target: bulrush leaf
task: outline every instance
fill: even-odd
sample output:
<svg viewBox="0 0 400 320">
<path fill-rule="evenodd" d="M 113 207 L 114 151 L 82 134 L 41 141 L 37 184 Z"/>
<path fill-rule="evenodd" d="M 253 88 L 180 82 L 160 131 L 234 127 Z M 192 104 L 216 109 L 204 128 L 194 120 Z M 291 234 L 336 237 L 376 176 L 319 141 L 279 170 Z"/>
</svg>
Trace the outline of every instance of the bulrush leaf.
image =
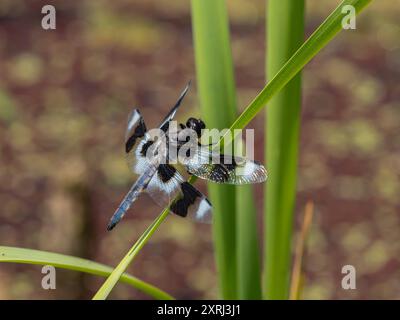
<svg viewBox="0 0 400 320">
<path fill-rule="evenodd" d="M 29 264 L 47 265 L 51 265 L 58 268 L 73 270 L 104 277 L 110 275 L 113 270 L 112 268 L 103 264 L 80 258 L 61 254 L 44 251 L 14 247 L 0 246 L 0 262 L 9 262 Z M 154 286 L 128 274 L 123 273 L 120 278 L 120 281 L 128 284 L 147 294 L 156 299 L 163 300 L 170 300 L 175 298 Z"/>
</svg>

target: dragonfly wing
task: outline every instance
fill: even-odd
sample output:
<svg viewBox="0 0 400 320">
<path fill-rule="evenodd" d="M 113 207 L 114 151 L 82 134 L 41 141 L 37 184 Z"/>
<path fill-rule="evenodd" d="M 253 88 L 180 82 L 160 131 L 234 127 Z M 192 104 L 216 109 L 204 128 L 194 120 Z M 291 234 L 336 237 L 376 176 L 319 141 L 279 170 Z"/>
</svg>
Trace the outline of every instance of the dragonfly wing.
<svg viewBox="0 0 400 320">
<path fill-rule="evenodd" d="M 151 164 L 146 157 L 146 153 L 147 149 L 151 143 L 150 140 L 143 117 L 137 109 L 134 109 L 130 114 L 128 118 L 128 122 L 125 137 L 125 147 L 127 162 L 130 169 L 138 176 L 144 173 Z"/>
<path fill-rule="evenodd" d="M 267 172 L 262 164 L 242 157 L 236 156 L 218 154 L 214 154 L 209 150 L 208 146 L 198 146 L 196 153 L 193 157 L 183 160 L 183 163 L 189 173 L 201 178 L 218 183 L 231 184 L 238 184 L 236 185 L 259 183 L 266 181 L 267 177 Z"/>
<path fill-rule="evenodd" d="M 183 217 L 188 217 L 196 221 L 207 223 L 211 223 L 212 219 L 212 207 L 209 201 L 204 195 L 188 182 L 184 180 L 182 176 L 176 169 L 176 168 L 168 164 L 161 164 L 158 168 L 156 173 L 151 180 L 146 191 L 159 206 L 164 207 L 168 206 L 171 211 L 176 214 Z"/>
<path fill-rule="evenodd" d="M 147 131 L 145 123 L 143 118 L 138 109 L 134 109 L 130 114 L 128 118 L 128 122 L 125 137 L 125 149 L 126 153 L 129 153 L 137 144 L 144 136 Z"/>
<path fill-rule="evenodd" d="M 171 110 L 168 114 L 163 120 L 160 126 L 158 127 L 161 129 L 165 132 L 167 131 L 169 122 L 173 119 L 179 107 L 189 88 L 191 83 L 190 80 L 182 92 L 180 96 L 175 104 Z"/>
</svg>

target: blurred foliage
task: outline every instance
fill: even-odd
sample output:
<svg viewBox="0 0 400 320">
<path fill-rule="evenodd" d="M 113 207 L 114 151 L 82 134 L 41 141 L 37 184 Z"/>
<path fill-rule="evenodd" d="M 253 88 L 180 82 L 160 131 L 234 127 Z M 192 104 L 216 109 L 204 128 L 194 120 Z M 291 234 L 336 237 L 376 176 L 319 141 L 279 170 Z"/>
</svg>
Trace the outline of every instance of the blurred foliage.
<svg viewBox="0 0 400 320">
<path fill-rule="evenodd" d="M 130 245 L 160 211 L 146 196 L 142 197 L 120 225 L 111 233 L 106 232 L 106 223 L 134 179 L 125 164 L 122 142 L 127 115 L 132 107 L 140 107 L 149 127 L 157 124 L 174 101 L 182 86 L 195 76 L 189 1 L 183 0 L 162 3 L 156 0 L 80 1 L 52 1 L 57 9 L 57 31 L 44 31 L 40 26 L 42 1 L 2 0 L 0 4 L 0 182 L 0 244 L 46 250 L 79 256 L 111 265 L 117 264 Z M 399 129 L 400 113 L 400 47 L 399 8 L 390 0 L 374 1 L 358 21 L 357 29 L 344 32 L 305 69 L 298 198 L 298 213 L 309 198 L 315 202 L 315 215 L 305 262 L 305 282 L 303 299 L 341 298 L 399 298 L 400 276 L 400 204 L 398 198 L 400 191 Z M 210 228 L 171 216 L 130 268 L 129 272 L 166 290 L 178 298 L 215 298 L 217 294 Z M 258 66 L 264 62 L 264 0 L 230 0 L 228 4 L 231 21 L 232 43 L 239 107 L 245 106 L 264 84 L 264 71 Z M 62 270 L 57 271 L 57 291 L 42 291 L 40 266 L 0 265 L 0 298 L 89 298 L 100 285 L 99 278 Z M 310 0 L 307 4 L 307 35 L 311 32 L 337 4 L 335 0 L 323 1 Z M 352 263 L 357 269 L 357 291 L 341 290 L 341 266 Z M 198 114 L 194 84 L 178 119 Z M 126 286 L 118 286 L 111 298 L 147 298 Z M 249 126 L 256 129 L 256 145 L 262 145 L 262 119 L 256 118 Z M 262 211 L 262 189 L 257 186 L 256 207 Z M 261 160 L 264 150 L 256 150 L 256 158 Z"/>
</svg>

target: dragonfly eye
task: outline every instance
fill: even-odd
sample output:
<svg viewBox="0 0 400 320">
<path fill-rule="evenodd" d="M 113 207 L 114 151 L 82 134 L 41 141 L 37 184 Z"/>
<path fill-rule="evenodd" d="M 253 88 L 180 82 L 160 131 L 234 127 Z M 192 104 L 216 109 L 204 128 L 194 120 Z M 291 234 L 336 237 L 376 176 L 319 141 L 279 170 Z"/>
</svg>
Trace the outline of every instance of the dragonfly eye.
<svg viewBox="0 0 400 320">
<path fill-rule="evenodd" d="M 195 131 L 196 132 L 198 137 L 202 136 L 201 135 L 201 130 L 204 129 L 205 129 L 205 125 L 203 121 L 201 119 L 189 118 L 186 123 L 186 126 L 191 129 Z"/>
</svg>

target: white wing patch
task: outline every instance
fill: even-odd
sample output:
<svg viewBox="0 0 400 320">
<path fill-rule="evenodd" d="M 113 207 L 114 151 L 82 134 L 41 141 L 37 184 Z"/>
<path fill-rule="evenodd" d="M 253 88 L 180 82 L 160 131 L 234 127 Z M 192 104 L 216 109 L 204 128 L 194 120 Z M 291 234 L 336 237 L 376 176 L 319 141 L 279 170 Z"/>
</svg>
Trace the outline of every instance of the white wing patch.
<svg viewBox="0 0 400 320">
<path fill-rule="evenodd" d="M 154 175 L 149 184 L 146 191 L 157 204 L 162 207 L 170 206 L 170 210 L 176 214 L 183 217 L 188 217 L 193 220 L 205 223 L 211 223 L 212 219 L 212 206 L 205 196 L 193 186 L 184 180 L 180 173 L 173 167 L 169 165 L 161 165 L 158 172 Z"/>
</svg>

